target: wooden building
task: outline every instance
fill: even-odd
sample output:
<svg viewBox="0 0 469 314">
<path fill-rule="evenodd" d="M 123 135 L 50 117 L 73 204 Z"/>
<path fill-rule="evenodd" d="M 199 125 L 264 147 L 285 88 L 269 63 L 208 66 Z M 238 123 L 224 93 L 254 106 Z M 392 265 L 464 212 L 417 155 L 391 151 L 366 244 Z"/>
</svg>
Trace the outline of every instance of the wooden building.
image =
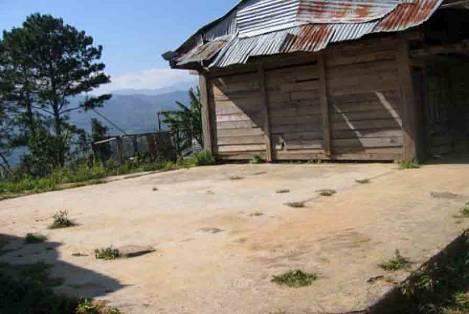
<svg viewBox="0 0 469 314">
<path fill-rule="evenodd" d="M 417 0 L 385 0 L 377 1 L 327 0 L 323 1 L 303 0 L 250 0 L 242 2 L 223 17 L 205 26 L 194 34 L 177 50 L 164 55 L 173 68 L 198 71 L 202 98 L 205 148 L 223 160 L 245 160 L 258 155 L 268 161 L 287 160 L 378 160 L 382 161 L 423 159 L 429 156 L 469 150 L 469 17 L 469 1 Z"/>
</svg>

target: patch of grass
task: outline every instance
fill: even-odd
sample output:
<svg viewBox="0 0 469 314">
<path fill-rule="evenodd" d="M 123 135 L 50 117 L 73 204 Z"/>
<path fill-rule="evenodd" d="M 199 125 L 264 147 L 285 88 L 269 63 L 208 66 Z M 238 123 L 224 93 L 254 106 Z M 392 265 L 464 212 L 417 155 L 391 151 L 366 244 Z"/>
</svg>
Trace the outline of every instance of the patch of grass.
<svg viewBox="0 0 469 314">
<path fill-rule="evenodd" d="M 53 223 L 48 227 L 51 229 L 56 229 L 67 228 L 72 227 L 76 225 L 73 221 L 68 218 L 68 211 L 64 210 L 56 213 L 53 217 Z"/>
<path fill-rule="evenodd" d="M 95 252 L 95 257 L 96 259 L 109 260 L 114 260 L 120 257 L 120 253 L 119 250 L 116 249 L 111 247 L 107 247 L 107 248 L 96 249 Z"/>
<path fill-rule="evenodd" d="M 49 314 L 116 314 L 120 313 L 118 310 L 107 307 L 102 303 L 98 303 L 94 308 L 83 304 L 84 302 L 74 298 L 56 294 L 51 288 L 61 284 L 62 280 L 49 277 L 51 265 L 43 263 L 39 263 L 28 265 L 11 265 L 0 262 L 0 313 L 10 314 L 22 313 L 41 314 L 45 313 Z M 89 304 L 94 302 L 87 301 Z"/>
<path fill-rule="evenodd" d="M 335 190 L 329 189 L 324 189 L 322 190 L 318 190 L 317 193 L 319 193 L 320 196 L 329 197 L 330 197 L 336 194 L 337 192 Z"/>
<path fill-rule="evenodd" d="M 283 194 L 290 193 L 290 190 L 288 189 L 280 189 L 275 192 L 278 194 Z"/>
<path fill-rule="evenodd" d="M 248 216 L 255 217 L 259 217 L 264 215 L 264 213 L 260 212 L 255 212 L 251 214 Z"/>
<path fill-rule="evenodd" d="M 369 179 L 356 179 L 355 182 L 361 184 L 368 184 L 372 181 Z"/>
<path fill-rule="evenodd" d="M 47 239 L 47 237 L 43 235 L 39 234 L 32 233 L 28 233 L 25 238 L 25 243 L 28 244 L 33 244 L 42 243 L 46 241 Z"/>
<path fill-rule="evenodd" d="M 119 309 L 106 307 L 105 303 L 101 302 L 97 302 L 89 299 L 82 299 L 79 303 L 76 308 L 75 314 L 118 314 L 122 313 L 118 310 Z"/>
<path fill-rule="evenodd" d="M 236 181 L 244 179 L 242 178 L 244 177 L 236 176 L 231 176 L 230 175 L 229 180 Z"/>
<path fill-rule="evenodd" d="M 399 250 L 396 250 L 395 255 L 392 259 L 389 260 L 378 265 L 381 268 L 386 271 L 397 271 L 403 269 L 408 269 L 412 263 L 406 258 L 401 255 Z"/>
<path fill-rule="evenodd" d="M 289 202 L 285 204 L 287 206 L 293 208 L 304 208 L 305 206 L 305 202 Z"/>
<path fill-rule="evenodd" d="M 214 157 L 210 152 L 206 151 L 202 151 L 202 152 L 195 153 L 188 159 L 188 163 L 191 165 L 196 166 L 206 166 L 213 165 L 217 162 L 216 161 Z"/>
<path fill-rule="evenodd" d="M 416 161 L 401 161 L 399 164 L 399 169 L 403 170 L 410 169 L 416 169 L 420 168 L 420 164 Z"/>
<path fill-rule="evenodd" d="M 258 156 L 260 155 L 256 155 L 252 157 L 249 162 L 251 163 L 249 164 L 260 164 L 265 163 L 265 162 L 262 157 Z"/>
<path fill-rule="evenodd" d="M 425 265 L 400 287 L 400 294 L 398 302 L 395 302 L 391 313 L 408 313 L 425 314 L 429 313 L 448 314 L 458 314 L 469 313 L 469 232 L 466 232 L 458 241 L 452 244 L 450 249 L 442 253 L 439 258 Z"/>
<path fill-rule="evenodd" d="M 315 273 L 307 273 L 300 270 L 293 270 L 277 276 L 273 276 L 271 281 L 279 285 L 285 285 L 289 287 L 296 288 L 304 287 L 309 286 L 318 279 L 318 275 Z"/>
</svg>

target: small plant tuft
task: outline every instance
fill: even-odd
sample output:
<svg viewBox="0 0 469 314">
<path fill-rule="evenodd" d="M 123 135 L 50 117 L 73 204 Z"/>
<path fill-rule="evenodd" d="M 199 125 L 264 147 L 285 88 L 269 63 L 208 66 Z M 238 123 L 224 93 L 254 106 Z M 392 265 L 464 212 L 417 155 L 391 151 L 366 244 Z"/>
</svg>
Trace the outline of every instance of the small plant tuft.
<svg viewBox="0 0 469 314">
<path fill-rule="evenodd" d="M 318 279 L 318 275 L 315 273 L 307 273 L 300 270 L 292 270 L 288 272 L 277 276 L 273 276 L 271 281 L 279 285 L 285 285 L 292 288 L 297 288 L 309 286 Z"/>
<path fill-rule="evenodd" d="M 120 253 L 119 250 L 116 249 L 111 247 L 107 247 L 107 248 L 96 249 L 95 252 L 95 257 L 96 259 L 109 260 L 114 260 L 120 257 Z"/>
<path fill-rule="evenodd" d="M 288 189 L 280 189 L 275 192 L 278 194 L 285 194 L 290 193 L 290 190 Z"/>
<path fill-rule="evenodd" d="M 230 175 L 229 180 L 234 181 L 238 181 L 243 179 L 243 177 L 237 176 L 231 176 Z"/>
<path fill-rule="evenodd" d="M 195 153 L 191 156 L 190 161 L 190 163 L 196 166 L 206 166 L 213 165 L 217 162 L 216 161 L 214 157 L 211 152 L 206 151 L 202 151 L 202 152 Z"/>
<path fill-rule="evenodd" d="M 250 164 L 261 164 L 265 162 L 262 157 L 258 156 L 260 155 L 257 155 L 253 156 L 250 160 Z"/>
<path fill-rule="evenodd" d="M 337 192 L 334 190 L 328 189 L 324 189 L 322 190 L 318 190 L 319 195 L 326 197 L 330 197 L 336 194 Z"/>
<path fill-rule="evenodd" d="M 369 179 L 356 179 L 355 182 L 361 184 L 368 184 L 372 181 Z"/>
<path fill-rule="evenodd" d="M 43 235 L 40 234 L 28 233 L 25 238 L 25 243 L 28 244 L 36 244 L 45 242 L 47 239 L 47 237 Z"/>
<path fill-rule="evenodd" d="M 68 218 L 68 212 L 67 210 L 63 210 L 56 213 L 53 217 L 53 223 L 48 227 L 51 229 L 56 229 L 72 227 L 76 225 L 73 221 Z"/>
<path fill-rule="evenodd" d="M 121 313 L 118 309 L 114 308 L 106 307 L 105 303 L 103 302 L 93 301 L 89 299 L 82 299 L 78 304 L 75 311 L 75 314 L 119 314 Z"/>
<path fill-rule="evenodd" d="M 304 208 L 305 206 L 305 202 L 289 202 L 284 205 L 291 207 L 292 208 Z"/>
<path fill-rule="evenodd" d="M 381 268 L 386 271 L 397 271 L 403 269 L 408 269 L 412 263 L 406 258 L 401 255 L 399 250 L 396 250 L 395 255 L 393 258 L 385 262 L 378 265 Z"/>
<path fill-rule="evenodd" d="M 399 164 L 399 169 L 403 170 L 410 169 L 417 169 L 421 167 L 417 161 L 401 161 Z"/>
</svg>

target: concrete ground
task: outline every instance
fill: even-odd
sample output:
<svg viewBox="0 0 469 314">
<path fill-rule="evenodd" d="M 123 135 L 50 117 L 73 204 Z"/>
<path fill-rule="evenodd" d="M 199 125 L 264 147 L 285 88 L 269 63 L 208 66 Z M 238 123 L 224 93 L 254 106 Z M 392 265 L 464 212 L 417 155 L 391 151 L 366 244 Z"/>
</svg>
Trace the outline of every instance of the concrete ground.
<svg viewBox="0 0 469 314">
<path fill-rule="evenodd" d="M 106 300 L 126 313 L 289 313 L 344 312 L 362 310 L 377 301 L 398 282 L 407 277 L 407 272 L 386 273 L 377 265 L 393 257 L 396 249 L 413 262 L 414 269 L 438 252 L 469 227 L 469 220 L 455 217 L 469 199 L 469 164 L 428 165 L 416 170 L 398 170 L 394 164 L 283 164 L 279 165 L 229 165 L 199 168 L 156 174 L 94 186 L 30 196 L 0 202 L 0 234 L 10 242 L 0 260 L 12 263 L 27 263 L 45 261 L 54 264 L 53 275 L 66 279 L 59 291 Z M 94 249 L 110 246 L 118 247 L 124 245 L 151 245 L 157 250 L 153 253 L 136 258 L 107 261 L 95 260 Z M 320 278 L 309 287 L 295 289 L 276 285 L 271 278 L 292 269 L 318 273 Z M 52 214 L 66 208 L 78 226 L 69 229 L 49 230 Z M 38 232 L 48 236 L 47 244 L 24 245 L 20 239 L 30 232 Z M 338 191 L 333 197 L 319 196 L 316 190 L 331 189 Z M 305 208 L 291 208 L 285 203 L 305 201 Z M 370 179 L 369 184 L 358 184 L 355 179 Z M 275 193 L 282 189 L 288 189 L 291 193 Z M 384 279 L 368 280 L 383 275 Z"/>
</svg>

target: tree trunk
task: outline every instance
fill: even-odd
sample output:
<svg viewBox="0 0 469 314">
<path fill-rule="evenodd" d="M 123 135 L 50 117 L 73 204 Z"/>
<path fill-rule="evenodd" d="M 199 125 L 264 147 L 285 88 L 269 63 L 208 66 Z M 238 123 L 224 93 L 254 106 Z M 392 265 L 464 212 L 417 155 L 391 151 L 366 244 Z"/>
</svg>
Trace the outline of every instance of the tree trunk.
<svg viewBox="0 0 469 314">
<path fill-rule="evenodd" d="M 57 147 L 56 148 L 56 156 L 55 160 L 56 166 L 63 167 L 65 164 L 65 154 L 64 139 L 61 137 L 63 136 L 62 123 L 60 113 L 58 106 L 54 105 L 53 107 L 54 129 L 56 137 L 57 142 L 56 143 Z"/>
</svg>

